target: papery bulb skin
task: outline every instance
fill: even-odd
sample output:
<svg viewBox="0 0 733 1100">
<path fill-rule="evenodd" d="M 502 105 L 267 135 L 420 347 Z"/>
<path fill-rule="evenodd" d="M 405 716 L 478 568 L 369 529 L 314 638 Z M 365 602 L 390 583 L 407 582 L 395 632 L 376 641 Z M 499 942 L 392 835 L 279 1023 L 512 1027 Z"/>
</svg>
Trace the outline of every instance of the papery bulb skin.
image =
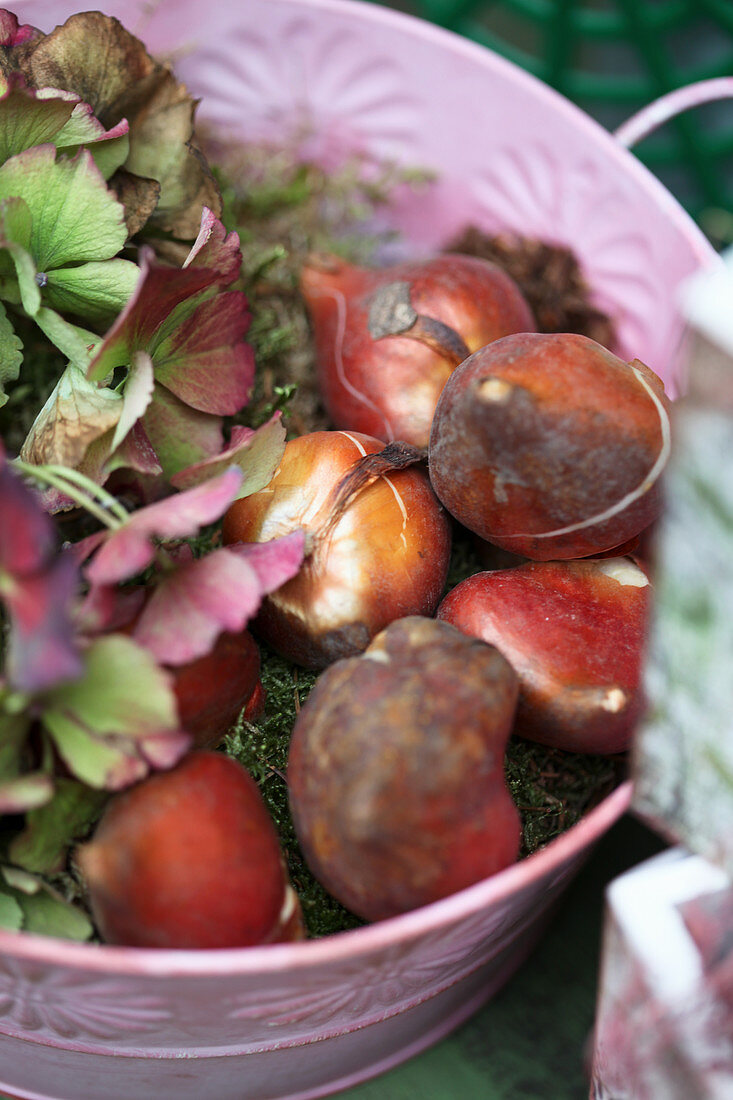
<svg viewBox="0 0 733 1100">
<path fill-rule="evenodd" d="M 182 666 L 174 667 L 171 671 L 181 727 L 192 736 L 193 747 L 201 749 L 215 747 L 220 744 L 243 710 L 250 721 L 258 716 L 264 703 L 263 691 L 260 679 L 260 654 L 256 642 L 248 630 L 234 634 L 226 632 L 220 634 L 209 653 Z"/>
<path fill-rule="evenodd" d="M 652 592 L 647 573 L 629 558 L 605 558 L 576 561 L 528 562 L 515 568 L 479 573 L 459 583 L 442 601 L 436 617 L 498 648 L 519 675 L 520 691 L 514 734 L 564 750 L 596 754 L 615 754 L 627 750 L 644 706 L 642 672 Z"/>
<path fill-rule="evenodd" d="M 638 360 L 628 364 L 595 342 L 580 335 L 527 333 L 506 337 L 476 352 L 455 371 L 441 394 L 432 427 L 429 449 L 430 478 L 438 496 L 460 524 L 503 549 L 538 561 L 593 556 L 623 545 L 652 523 L 661 510 L 661 477 L 670 452 L 669 404 L 661 380 Z"/>
<path fill-rule="evenodd" d="M 287 879 L 277 834 L 254 780 L 240 764 L 222 753 L 193 751 L 172 770 L 156 774 L 112 798 L 91 841 L 78 849 L 79 863 L 87 883 L 93 915 L 105 942 L 130 946 L 180 949 L 241 947 L 303 937 L 299 903 Z"/>
<path fill-rule="evenodd" d="M 386 441 L 403 440 L 419 447 L 427 446 L 430 426 L 440 392 L 458 363 L 472 352 L 503 335 L 536 329 L 532 313 L 516 283 L 498 266 L 472 256 L 448 253 L 428 259 L 380 269 L 359 268 L 333 256 L 315 257 L 302 270 L 301 287 L 311 319 L 316 350 L 318 382 L 326 409 L 335 427 L 360 431 Z"/>
<path fill-rule="evenodd" d="M 410 617 L 395 622 L 378 635 L 362 655 L 336 663 L 322 674 L 297 717 L 292 737 L 287 773 L 290 802 L 299 842 L 310 868 L 327 890 L 351 911 L 371 921 L 387 918 L 435 901 L 498 872 L 518 858 L 521 819 L 504 780 L 504 756 L 517 702 L 517 678 L 509 663 L 494 649 L 435 619 Z"/>
<path fill-rule="evenodd" d="M 294 663 L 311 668 L 323 668 L 335 660 L 364 651 L 372 638 L 392 620 L 408 615 L 433 615 L 443 591 L 449 563 L 451 540 L 451 521 L 435 496 L 424 468 L 417 466 L 394 470 L 367 483 L 341 508 L 333 505 L 340 486 L 368 457 L 383 451 L 383 442 L 355 431 L 314 432 L 289 441 L 275 476 L 265 489 L 235 502 L 223 518 L 223 542 L 264 542 L 303 527 L 306 534 L 306 556 L 299 574 L 264 599 L 252 627 L 258 637 Z"/>
</svg>

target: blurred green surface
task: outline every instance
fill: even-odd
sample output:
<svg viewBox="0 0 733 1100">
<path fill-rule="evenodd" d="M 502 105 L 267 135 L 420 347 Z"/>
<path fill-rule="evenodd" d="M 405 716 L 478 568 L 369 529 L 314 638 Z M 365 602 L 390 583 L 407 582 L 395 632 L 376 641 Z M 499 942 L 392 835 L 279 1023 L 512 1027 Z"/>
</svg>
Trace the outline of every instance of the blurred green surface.
<svg viewBox="0 0 733 1100">
<path fill-rule="evenodd" d="M 733 2 L 729 0 L 374 0 L 382 4 L 441 26 L 503 55 L 565 95 L 611 131 L 644 106 L 668 92 L 700 80 L 733 75 Z M 699 107 L 676 118 L 637 145 L 635 152 L 697 220 L 718 247 L 733 241 L 733 101 L 728 100 Z"/>
</svg>

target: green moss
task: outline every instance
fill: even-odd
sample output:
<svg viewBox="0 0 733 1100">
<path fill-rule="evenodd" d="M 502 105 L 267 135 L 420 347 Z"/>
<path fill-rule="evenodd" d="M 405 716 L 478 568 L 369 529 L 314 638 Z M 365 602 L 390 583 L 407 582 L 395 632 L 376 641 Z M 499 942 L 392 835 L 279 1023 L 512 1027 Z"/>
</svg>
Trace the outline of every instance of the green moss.
<svg viewBox="0 0 733 1100">
<path fill-rule="evenodd" d="M 285 775 L 291 734 L 299 710 L 316 681 L 317 674 L 294 667 L 262 645 L 262 681 L 266 694 L 265 714 L 255 723 L 240 721 L 225 742 L 224 749 L 247 767 L 259 785 L 265 802 L 278 831 L 292 883 L 300 898 L 308 935 L 317 937 L 355 927 L 364 922 L 345 909 L 323 889 L 307 867 L 296 837 L 289 806 Z"/>
<path fill-rule="evenodd" d="M 581 817 L 613 790 L 625 777 L 627 766 L 626 757 L 607 757 L 565 752 L 514 737 L 507 746 L 506 775 L 508 786 L 522 818 L 522 840 L 520 858 L 532 854 L 579 821 Z"/>
<path fill-rule="evenodd" d="M 462 581 L 478 572 L 509 568 L 524 563 L 527 559 L 501 549 L 486 542 L 456 522 L 453 526 L 451 557 L 444 595 Z"/>
<path fill-rule="evenodd" d="M 455 523 L 453 527 L 451 554 L 448 574 L 443 595 L 449 592 L 462 581 L 485 568 L 482 562 L 476 540 L 466 529 Z"/>
</svg>

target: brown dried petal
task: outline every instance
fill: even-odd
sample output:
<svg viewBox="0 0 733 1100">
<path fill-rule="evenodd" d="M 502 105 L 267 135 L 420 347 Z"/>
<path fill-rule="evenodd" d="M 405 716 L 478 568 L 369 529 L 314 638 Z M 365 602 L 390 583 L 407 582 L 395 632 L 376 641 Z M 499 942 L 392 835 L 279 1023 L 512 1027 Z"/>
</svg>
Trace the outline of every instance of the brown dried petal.
<svg viewBox="0 0 733 1100">
<path fill-rule="evenodd" d="M 125 223 L 130 237 L 135 236 L 147 222 L 155 210 L 161 193 L 161 186 L 158 180 L 137 176 L 123 168 L 117 171 L 110 179 L 109 185 L 124 208 Z"/>
<path fill-rule="evenodd" d="M 91 105 L 94 113 L 107 128 L 126 118 L 130 126 L 130 151 L 125 167 L 139 177 L 158 180 L 162 188 L 153 221 L 161 228 L 179 237 L 194 238 L 198 232 L 203 204 L 220 213 L 221 203 L 218 189 L 203 157 L 192 142 L 195 102 L 168 68 L 155 61 L 137 38 L 128 32 L 117 20 L 95 11 L 75 15 L 36 44 L 26 62 L 27 79 L 36 87 L 50 86 L 74 92 Z M 140 218 L 145 207 L 136 204 L 135 221 Z"/>
<path fill-rule="evenodd" d="M 0 73 L 7 77 L 13 72 L 23 71 L 27 57 L 39 40 L 44 37 L 42 32 L 28 24 L 19 25 L 17 17 L 11 12 L 5 9 L 0 9 Z"/>
<path fill-rule="evenodd" d="M 97 388 L 86 382 L 81 372 L 70 366 L 62 376 L 53 393 L 36 419 L 21 449 L 21 458 L 25 461 L 40 465 L 53 462 L 76 468 L 82 461 L 90 446 L 114 427 L 119 419 L 123 403 L 118 394 L 106 388 Z"/>
<path fill-rule="evenodd" d="M 35 44 L 26 62 L 26 75 L 35 87 L 53 87 L 74 92 L 92 107 L 93 112 L 105 126 L 115 125 L 123 116 L 130 120 L 131 107 L 134 113 L 166 71 L 149 56 L 142 43 L 123 28 L 119 21 L 98 12 L 87 12 L 75 15 Z"/>
<path fill-rule="evenodd" d="M 503 268 L 517 283 L 532 309 L 540 332 L 570 332 L 588 336 L 609 349 L 615 348 L 616 336 L 612 319 L 591 302 L 591 293 L 574 252 L 568 247 L 510 233 L 493 236 L 469 225 L 444 251 L 458 252 L 488 260 Z"/>
<path fill-rule="evenodd" d="M 221 200 L 217 186 L 202 154 L 192 140 L 195 103 L 188 95 L 184 86 L 170 76 L 170 80 L 161 83 L 131 123 L 130 152 L 125 166 L 137 175 L 158 179 L 161 184 L 160 200 L 152 220 L 160 228 L 180 238 L 195 239 L 200 227 L 202 206 L 207 206 L 218 216 L 221 211 Z"/>
</svg>

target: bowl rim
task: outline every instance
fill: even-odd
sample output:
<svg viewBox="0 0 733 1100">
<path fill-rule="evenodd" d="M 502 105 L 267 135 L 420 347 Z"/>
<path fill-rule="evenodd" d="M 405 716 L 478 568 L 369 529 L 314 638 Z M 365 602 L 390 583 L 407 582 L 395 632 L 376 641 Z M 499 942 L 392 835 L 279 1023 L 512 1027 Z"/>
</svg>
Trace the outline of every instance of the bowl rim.
<svg viewBox="0 0 733 1100">
<path fill-rule="evenodd" d="M 525 88 L 536 97 L 552 102 L 555 110 L 564 115 L 574 127 L 582 128 L 633 176 L 642 189 L 658 202 L 683 236 L 701 263 L 707 266 L 720 264 L 720 256 L 700 227 L 662 181 L 628 147 L 617 140 L 614 134 L 568 97 L 513 61 L 487 46 L 417 15 L 383 6 L 370 0 L 267 0 L 268 4 L 309 10 L 317 9 L 342 16 L 347 12 L 367 23 L 383 24 L 387 33 L 391 29 L 422 38 L 439 48 L 460 55 L 483 68 L 501 73 L 508 81 Z"/>
<path fill-rule="evenodd" d="M 631 805 L 632 783 L 626 779 L 580 820 L 541 849 L 505 869 L 443 899 L 400 915 L 353 929 L 299 942 L 234 948 L 194 949 L 140 948 L 72 941 L 26 932 L 0 931 L 0 971 L 3 956 L 49 966 L 61 966 L 109 975 L 159 977 L 231 976 L 294 971 L 370 955 L 398 943 L 402 944 L 436 932 L 504 900 L 586 853 Z"/>
</svg>

